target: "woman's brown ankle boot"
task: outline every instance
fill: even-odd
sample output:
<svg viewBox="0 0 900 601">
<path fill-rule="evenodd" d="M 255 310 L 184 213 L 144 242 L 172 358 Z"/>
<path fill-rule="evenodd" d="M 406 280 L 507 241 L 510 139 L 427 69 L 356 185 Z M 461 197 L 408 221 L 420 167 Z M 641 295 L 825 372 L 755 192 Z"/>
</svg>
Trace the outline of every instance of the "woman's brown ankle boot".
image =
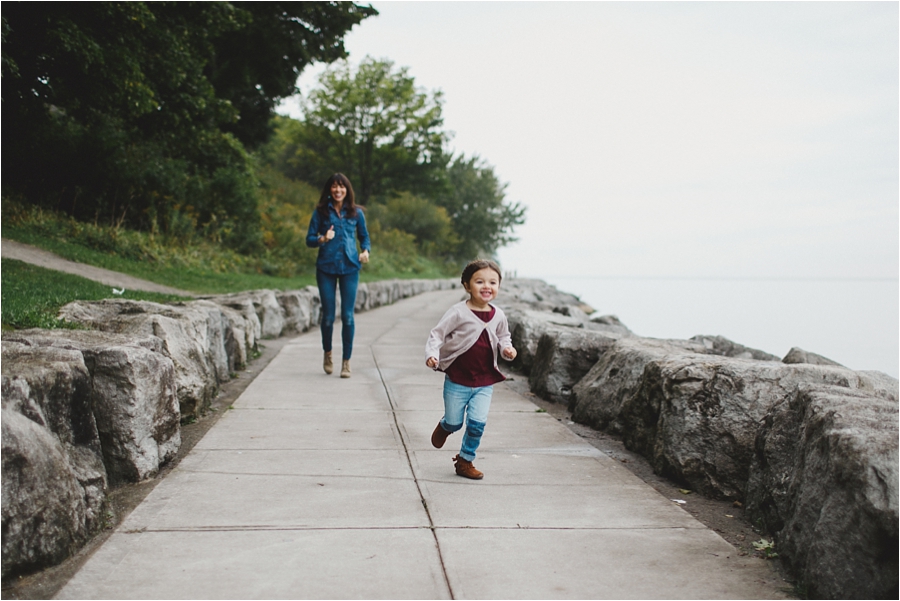
<svg viewBox="0 0 900 601">
<path fill-rule="evenodd" d="M 333 374 L 333 369 L 332 352 L 325 352 L 324 355 L 323 367 L 326 374 Z"/>
</svg>

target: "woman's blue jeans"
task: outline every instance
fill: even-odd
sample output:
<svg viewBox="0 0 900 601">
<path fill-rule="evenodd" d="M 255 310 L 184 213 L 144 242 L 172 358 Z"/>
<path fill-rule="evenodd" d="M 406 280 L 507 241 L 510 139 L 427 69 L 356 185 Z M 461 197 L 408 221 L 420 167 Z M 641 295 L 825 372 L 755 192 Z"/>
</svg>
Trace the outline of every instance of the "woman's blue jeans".
<svg viewBox="0 0 900 601">
<path fill-rule="evenodd" d="M 359 277 L 359 271 L 341 275 L 330 274 L 317 270 L 316 276 L 322 308 L 322 315 L 320 324 L 322 339 L 323 350 L 329 353 L 332 349 L 332 340 L 336 311 L 336 293 L 339 284 L 341 298 L 342 346 L 342 360 L 350 360 L 352 353 L 352 349 L 355 330 L 354 313 Z"/>
<path fill-rule="evenodd" d="M 440 423 L 441 427 L 445 430 L 452 433 L 462 429 L 464 421 L 466 425 L 459 456 L 468 461 L 473 461 L 484 430 L 492 396 L 493 386 L 489 386 L 473 388 L 454 383 L 445 375 L 443 394 L 445 413 Z"/>
</svg>

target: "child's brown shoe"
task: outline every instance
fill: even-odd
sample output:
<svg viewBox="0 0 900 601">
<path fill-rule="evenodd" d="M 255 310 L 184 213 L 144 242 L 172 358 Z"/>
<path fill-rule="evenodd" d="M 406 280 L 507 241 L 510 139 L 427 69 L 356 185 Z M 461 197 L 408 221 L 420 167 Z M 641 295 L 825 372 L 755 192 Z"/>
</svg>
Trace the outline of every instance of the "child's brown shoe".
<svg viewBox="0 0 900 601">
<path fill-rule="evenodd" d="M 432 434 L 431 438 L 431 442 L 434 447 L 439 449 L 442 448 L 447 438 L 451 433 L 447 431 L 443 428 L 439 422 Z"/>
<path fill-rule="evenodd" d="M 479 480 L 483 478 L 483 473 L 475 468 L 472 462 L 465 460 L 458 455 L 453 458 L 455 464 L 456 474 L 466 478 Z"/>
</svg>

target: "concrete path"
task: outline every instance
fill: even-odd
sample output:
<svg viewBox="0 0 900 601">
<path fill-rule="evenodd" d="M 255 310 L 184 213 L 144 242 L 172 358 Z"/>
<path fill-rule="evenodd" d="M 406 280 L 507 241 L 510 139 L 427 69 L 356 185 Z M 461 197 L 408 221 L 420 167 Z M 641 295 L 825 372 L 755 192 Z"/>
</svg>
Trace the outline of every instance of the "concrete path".
<svg viewBox="0 0 900 601">
<path fill-rule="evenodd" d="M 442 414 L 442 376 L 424 367 L 423 348 L 427 333 L 460 292 L 433 292 L 358 316 L 352 380 L 322 373 L 320 343 L 316 332 L 291 340 L 168 478 L 161 482 L 59 593 L 58 598 L 422 598 L 784 598 L 771 584 L 772 573 L 762 560 L 737 557 L 734 548 L 678 507 L 504 384 L 496 386 L 487 429 L 475 465 L 487 474 L 481 482 L 456 477 L 451 459 L 457 452 L 461 435 L 452 435 L 442 451 L 430 447 L 430 433 Z"/>
<path fill-rule="evenodd" d="M 192 297 L 193 293 L 184 291 L 117 272 L 81 263 L 74 262 L 46 250 L 30 245 L 7 239 L 0 239 L 0 254 L 4 258 L 17 260 L 42 267 L 80 276 L 112 287 Z"/>
</svg>

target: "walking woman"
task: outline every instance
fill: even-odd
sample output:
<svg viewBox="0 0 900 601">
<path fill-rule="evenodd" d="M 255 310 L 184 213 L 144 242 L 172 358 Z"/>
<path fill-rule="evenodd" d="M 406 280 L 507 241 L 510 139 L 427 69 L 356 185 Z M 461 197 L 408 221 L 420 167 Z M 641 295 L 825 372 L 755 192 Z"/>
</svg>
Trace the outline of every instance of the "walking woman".
<svg viewBox="0 0 900 601">
<path fill-rule="evenodd" d="M 310 221 L 306 241 L 309 247 L 318 248 L 316 277 L 322 306 L 321 332 L 324 355 L 324 371 L 328 374 L 333 373 L 332 346 L 332 337 L 335 318 L 336 293 L 339 287 L 341 296 L 342 345 L 342 378 L 351 378 L 350 361 L 354 336 L 354 311 L 361 264 L 368 262 L 371 246 L 363 211 L 355 205 L 352 185 L 345 175 L 337 173 L 329 178 L 322 191 L 319 202 Z M 362 252 L 357 250 L 357 238 Z"/>
</svg>

